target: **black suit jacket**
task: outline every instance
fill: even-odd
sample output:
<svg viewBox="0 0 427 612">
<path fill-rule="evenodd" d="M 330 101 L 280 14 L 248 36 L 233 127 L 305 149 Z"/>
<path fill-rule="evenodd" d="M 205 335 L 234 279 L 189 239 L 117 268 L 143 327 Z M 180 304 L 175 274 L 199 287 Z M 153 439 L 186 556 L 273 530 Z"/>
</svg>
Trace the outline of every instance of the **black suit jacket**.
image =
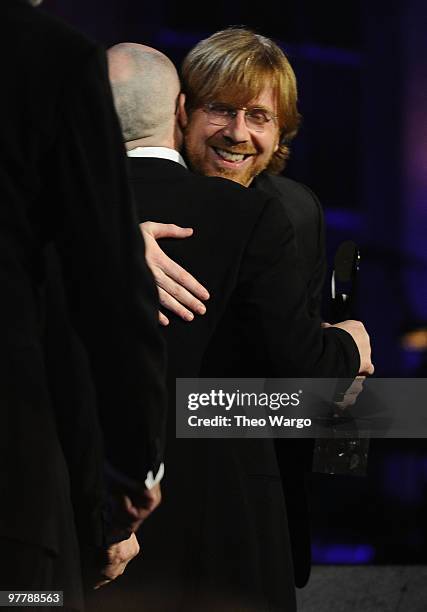
<svg viewBox="0 0 427 612">
<path fill-rule="evenodd" d="M 168 348 L 169 369 L 173 366 L 176 377 L 198 369 L 202 360 L 207 360 L 207 345 L 214 356 L 214 345 L 227 324 L 226 334 L 230 332 L 227 355 L 221 357 L 224 371 L 232 363 L 235 370 L 239 368 L 233 353 L 234 347 L 240 353 L 243 345 L 252 349 L 249 368 L 260 376 L 343 376 L 345 372 L 357 373 L 359 365 L 357 348 L 350 335 L 338 329 L 320 330 L 321 319 L 308 310 L 306 284 L 300 272 L 293 227 L 283 207 L 277 199 L 226 180 L 195 175 L 176 162 L 151 158 L 129 158 L 130 177 L 140 220 L 163 221 L 177 218 L 181 225 L 195 227 L 194 237 L 183 241 L 169 240 L 160 241 L 167 253 L 192 271 L 212 293 L 207 314 L 189 324 L 176 318 L 165 331 Z M 181 343 L 185 343 L 187 360 L 182 360 Z M 252 334 L 246 334 L 250 320 Z M 168 338 L 173 333 L 173 347 Z M 242 368 L 249 367 L 245 359 Z"/>
<path fill-rule="evenodd" d="M 298 259 L 298 266 L 306 286 L 308 309 L 313 317 L 320 316 L 322 293 L 326 269 L 326 260 L 324 234 L 324 220 L 322 208 L 315 194 L 305 186 L 285 177 L 272 175 L 265 172 L 255 178 L 251 186 L 278 198 L 285 210 L 294 229 Z M 276 450 L 285 493 L 292 548 L 292 552 L 296 586 L 303 587 L 309 579 L 311 564 L 311 545 L 309 511 L 306 476 L 311 472 L 312 467 L 314 440 L 295 440 L 276 440 Z"/>
<path fill-rule="evenodd" d="M 0 399 L 2 418 L 0 441 L 0 536 L 30 541 L 56 552 L 62 552 L 60 508 L 70 519 L 68 477 L 56 424 L 73 389 L 63 388 L 64 401 L 52 405 L 48 389 L 43 345 L 45 308 L 41 299 L 46 277 L 45 246 L 52 241 L 59 254 L 72 324 L 86 344 L 97 392 L 99 413 L 104 429 L 108 459 L 118 468 L 137 481 L 144 481 L 148 469 L 156 468 L 161 460 L 161 433 L 165 402 L 163 383 L 164 358 L 163 345 L 158 329 L 155 286 L 144 262 L 144 249 L 129 194 L 121 135 L 111 98 L 103 51 L 80 35 L 21 0 L 4 0 L 0 6 L 0 51 L 8 58 L 3 71 L 3 85 L 7 94 L 0 99 L 0 112 L 4 120 L 0 142 L 0 284 L 3 292 L 0 302 Z M 70 411 L 65 431 L 69 442 L 79 447 L 77 416 Z M 129 446 L 118 456 L 115 445 L 116 436 L 127 437 Z"/>
<path fill-rule="evenodd" d="M 324 217 L 321 205 L 315 194 L 306 186 L 286 177 L 273 175 L 263 172 L 251 183 L 251 188 L 259 189 L 280 200 L 289 218 L 294 230 L 297 249 L 299 269 L 307 287 L 307 295 L 309 312 L 314 316 L 319 316 L 321 305 L 323 288 L 327 265 L 326 261 L 324 227 Z"/>
<path fill-rule="evenodd" d="M 184 241 L 164 240 L 161 246 L 173 259 L 192 271 L 211 293 L 206 315 L 197 318 L 190 324 L 172 317 L 170 326 L 164 330 L 168 348 L 170 389 L 172 399 L 176 377 L 219 376 L 341 375 L 358 371 L 358 355 L 351 337 L 343 331 L 324 333 L 319 322 L 307 313 L 304 283 L 297 268 L 293 229 L 279 202 L 254 190 L 247 190 L 225 179 L 196 176 L 175 162 L 160 159 L 130 158 L 131 180 L 141 220 L 171 221 L 194 228 L 194 236 Z M 293 577 L 285 507 L 273 444 L 268 440 L 176 440 L 173 416 L 169 421 L 163 504 L 147 524 L 143 539 L 145 561 L 134 560 L 118 585 L 112 585 L 109 595 L 100 593 L 103 610 L 136 610 L 143 600 L 149 610 L 234 610 L 273 611 L 294 609 Z M 127 592 L 133 592 L 131 600 L 124 599 Z"/>
</svg>

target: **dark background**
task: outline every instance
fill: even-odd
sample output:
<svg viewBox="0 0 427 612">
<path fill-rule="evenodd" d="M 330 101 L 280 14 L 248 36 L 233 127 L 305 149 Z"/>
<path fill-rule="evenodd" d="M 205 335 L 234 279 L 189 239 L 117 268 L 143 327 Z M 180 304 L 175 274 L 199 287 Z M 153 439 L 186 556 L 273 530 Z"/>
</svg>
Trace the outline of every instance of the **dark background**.
<svg viewBox="0 0 427 612">
<path fill-rule="evenodd" d="M 413 329 L 427 328 L 427 10 L 425 0 L 321 2 L 314 0 L 255 2 L 220 0 L 189 5 L 168 0 L 106 0 L 96 3 L 85 0 L 45 0 L 44 9 L 62 17 L 107 46 L 122 41 L 142 42 L 159 48 L 178 64 L 192 45 L 215 31 L 231 25 L 246 25 L 275 40 L 284 48 L 297 74 L 303 125 L 294 145 L 286 174 L 309 185 L 318 194 L 326 211 L 328 255 L 330 263 L 338 243 L 349 238 L 358 241 L 362 256 L 357 316 L 365 322 L 372 337 L 377 376 L 426 376 L 426 346 L 416 349 L 403 345 L 404 334 Z M 364 563 L 427 562 L 427 440 L 394 441 L 372 441 L 368 478 L 353 478 L 318 476 L 313 478 L 313 553 L 315 562 Z"/>
</svg>

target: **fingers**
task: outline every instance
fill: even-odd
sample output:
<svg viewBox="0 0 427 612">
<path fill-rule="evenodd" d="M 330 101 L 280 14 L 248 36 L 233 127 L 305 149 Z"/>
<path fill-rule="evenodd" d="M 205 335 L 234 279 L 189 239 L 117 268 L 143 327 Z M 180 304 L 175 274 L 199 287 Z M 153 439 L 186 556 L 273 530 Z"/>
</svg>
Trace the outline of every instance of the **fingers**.
<svg viewBox="0 0 427 612">
<path fill-rule="evenodd" d="M 369 376 L 373 374 L 375 370 L 374 366 L 371 360 L 371 351 L 370 344 L 366 350 L 364 358 L 363 359 L 361 355 L 361 359 L 360 368 L 358 374 L 360 376 Z"/>
<path fill-rule="evenodd" d="M 359 375 L 361 376 L 365 376 L 374 374 L 375 370 L 374 365 L 371 363 L 363 368 L 363 370 L 359 371 Z"/>
<path fill-rule="evenodd" d="M 185 237 L 192 234 L 192 228 L 181 228 L 172 224 L 159 224 L 151 222 L 144 222 L 140 227 L 145 239 L 145 257 L 159 290 L 159 295 L 161 304 L 185 320 L 190 321 L 195 317 L 191 313 L 204 314 L 207 309 L 200 300 L 209 300 L 209 292 L 193 276 L 166 255 L 158 245 L 155 238 L 160 237 L 159 230 L 162 237 Z M 159 322 L 164 325 L 167 321 L 159 315 Z"/>
<path fill-rule="evenodd" d="M 144 521 L 160 504 L 162 499 L 160 483 L 156 483 L 151 489 L 145 489 L 141 492 L 133 496 L 132 499 L 128 496 L 124 496 L 125 508 L 128 515 L 140 521 Z"/>
<path fill-rule="evenodd" d="M 197 279 L 171 259 L 161 251 L 157 254 L 156 261 L 156 266 L 171 283 L 171 287 L 177 291 L 182 288 L 186 295 L 191 294 L 200 300 L 205 300 L 209 299 L 209 293 L 203 285 L 197 281 Z M 196 299 L 196 306 L 203 306 L 203 304 Z M 166 286 L 162 287 L 167 290 Z M 177 297 L 174 292 L 173 296 Z"/>
<path fill-rule="evenodd" d="M 169 324 L 169 319 L 160 311 L 158 311 L 158 313 L 159 323 L 163 326 L 168 326 Z"/>
<path fill-rule="evenodd" d="M 206 313 L 206 308 L 204 304 L 196 298 L 193 294 L 180 284 L 168 276 L 160 272 L 157 274 L 156 281 L 157 285 L 163 289 L 168 294 L 183 306 L 195 313 L 202 315 Z"/>
<path fill-rule="evenodd" d="M 140 228 L 143 233 L 146 232 L 155 239 L 164 238 L 187 238 L 193 234 L 193 228 L 183 228 L 174 224 L 168 224 L 153 222 L 148 221 L 140 224 Z"/>
<path fill-rule="evenodd" d="M 169 310 L 178 316 L 182 319 L 186 321 L 193 321 L 194 317 L 193 313 L 186 308 L 170 295 L 160 287 L 158 286 L 159 299 L 162 306 Z"/>
<path fill-rule="evenodd" d="M 94 589 L 97 589 L 105 585 L 114 580 L 124 573 L 127 565 L 135 556 L 139 554 L 140 549 L 138 541 L 134 533 L 127 539 L 110 546 L 106 551 L 106 563 L 101 572 L 101 578 L 96 584 Z"/>
<path fill-rule="evenodd" d="M 361 375 L 372 375 L 374 372 L 374 366 L 371 359 L 371 349 L 370 338 L 362 322 L 355 320 L 348 320 L 334 324 L 332 327 L 343 329 L 351 335 L 358 348 L 360 359 L 360 368 L 358 374 Z"/>
<path fill-rule="evenodd" d="M 155 269 L 151 268 L 154 276 L 158 291 L 159 299 L 161 305 L 181 318 L 187 321 L 191 321 L 195 318 L 193 312 L 201 315 L 206 312 L 206 306 L 201 302 L 188 291 L 178 284 L 156 267 Z M 169 321 L 166 316 L 162 314 L 159 318 L 161 325 L 167 325 Z"/>
<path fill-rule="evenodd" d="M 352 383 L 345 393 L 343 399 L 339 402 L 335 402 L 335 405 L 339 407 L 340 409 L 344 409 L 355 404 L 360 394 L 363 390 L 364 383 L 367 377 L 358 375 L 353 381 Z"/>
<path fill-rule="evenodd" d="M 147 504 L 147 509 L 150 513 L 154 511 L 160 504 L 162 499 L 161 488 L 160 484 L 158 483 L 150 489 L 146 489 L 144 492 L 144 496 L 146 500 Z"/>
<path fill-rule="evenodd" d="M 127 523 L 135 531 L 137 531 L 141 525 L 152 513 L 160 504 L 162 499 L 161 488 L 160 483 L 156 483 L 151 489 L 144 489 L 141 491 L 130 494 L 123 497 L 124 507 Z"/>
<path fill-rule="evenodd" d="M 123 553 L 124 541 L 127 547 L 126 552 L 131 554 L 130 543 L 136 549 L 137 541 L 134 535 L 141 525 L 161 503 L 162 496 L 160 482 L 157 482 L 152 488 L 148 489 L 144 486 L 126 493 L 120 492 L 113 496 L 112 513 L 112 525 L 117 529 L 119 534 L 128 534 L 132 532 L 130 538 L 121 541 L 122 547 L 117 550 L 112 546 L 108 551 L 110 558 L 115 554 L 119 554 Z M 122 535 L 120 537 L 127 537 Z"/>
</svg>

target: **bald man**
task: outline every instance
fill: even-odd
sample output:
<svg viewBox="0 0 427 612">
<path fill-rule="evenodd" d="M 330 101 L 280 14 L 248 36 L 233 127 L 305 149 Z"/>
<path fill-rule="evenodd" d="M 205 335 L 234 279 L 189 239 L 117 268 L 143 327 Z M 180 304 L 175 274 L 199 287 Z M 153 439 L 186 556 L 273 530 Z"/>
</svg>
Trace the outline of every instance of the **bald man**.
<svg viewBox="0 0 427 612">
<path fill-rule="evenodd" d="M 184 241 L 170 241 L 163 247 L 178 263 L 193 270 L 212 293 L 207 313 L 189 325 L 175 316 L 164 330 L 168 348 L 168 378 L 173 415 L 175 377 L 219 376 L 354 375 L 360 369 L 371 368 L 369 341 L 362 324 L 349 322 L 321 331 L 320 322 L 309 317 L 305 309 L 304 284 L 296 271 L 293 229 L 278 201 L 224 179 L 196 176 L 189 172 L 179 152 L 182 136 L 178 118 L 185 122 L 184 100 L 175 68 L 167 58 L 155 50 L 139 45 L 123 44 L 109 50 L 109 67 L 114 97 L 128 151 L 130 178 L 141 222 L 146 218 L 162 222 L 173 220 L 182 225 L 195 227 L 194 237 Z M 268 440 L 176 440 L 174 417 L 169 422 L 163 504 L 142 535 L 144 560 L 136 559 L 119 582 L 93 599 L 89 609 L 133 612 L 139 610 L 178 612 L 214 611 L 289 612 L 296 609 L 286 512 L 273 443 Z"/>
</svg>

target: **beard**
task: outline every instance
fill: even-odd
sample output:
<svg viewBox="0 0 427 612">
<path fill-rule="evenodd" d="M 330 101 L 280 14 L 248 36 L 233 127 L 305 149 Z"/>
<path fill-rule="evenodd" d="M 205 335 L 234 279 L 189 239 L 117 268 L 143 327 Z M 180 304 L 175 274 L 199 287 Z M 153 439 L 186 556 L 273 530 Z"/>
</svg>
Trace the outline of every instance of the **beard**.
<svg viewBox="0 0 427 612">
<path fill-rule="evenodd" d="M 197 143 L 193 142 L 187 133 L 184 140 L 185 144 L 186 158 L 193 172 L 207 176 L 215 176 L 228 179 L 247 187 L 255 177 L 267 168 L 274 154 L 274 150 L 270 156 L 259 158 L 255 151 L 248 149 L 244 150 L 240 147 L 232 147 L 218 144 L 218 148 L 223 148 L 236 153 L 249 154 L 250 163 L 245 164 L 243 167 L 231 168 L 222 166 L 219 160 L 216 164 L 211 158 L 206 156 L 208 146 L 204 142 L 201 146 Z M 217 146 L 214 142 L 211 142 L 208 147 Z"/>
<path fill-rule="evenodd" d="M 218 167 L 214 169 L 207 166 L 203 172 L 203 164 L 201 164 L 201 170 L 195 170 L 199 173 L 208 176 L 215 176 L 224 178 L 238 183 L 246 187 L 247 187 L 258 174 L 264 170 L 266 166 L 257 168 L 253 167 L 249 167 L 241 170 L 237 169 Z"/>
</svg>

